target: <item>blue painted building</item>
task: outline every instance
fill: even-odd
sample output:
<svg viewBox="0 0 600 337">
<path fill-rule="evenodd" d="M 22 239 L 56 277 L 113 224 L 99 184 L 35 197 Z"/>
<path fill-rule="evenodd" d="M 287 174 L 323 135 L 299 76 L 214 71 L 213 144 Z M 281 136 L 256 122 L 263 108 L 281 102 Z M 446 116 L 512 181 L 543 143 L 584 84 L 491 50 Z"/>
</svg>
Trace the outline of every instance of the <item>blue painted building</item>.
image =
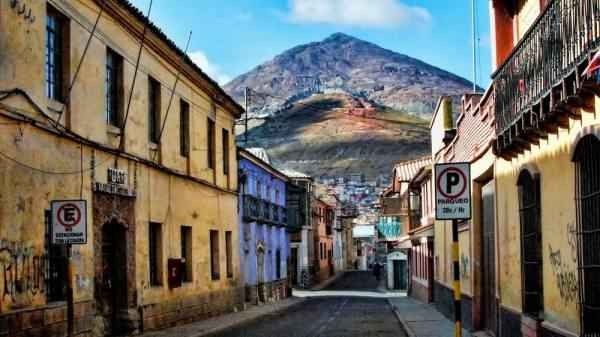
<svg viewBox="0 0 600 337">
<path fill-rule="evenodd" d="M 240 149 L 238 153 L 239 167 L 239 202 L 240 258 L 246 290 L 246 300 L 250 302 L 265 302 L 280 299 L 288 296 L 287 263 L 290 250 L 289 243 L 289 235 L 286 229 L 287 218 L 286 203 L 286 185 L 290 179 L 271 166 L 265 153 L 250 149 Z"/>
</svg>

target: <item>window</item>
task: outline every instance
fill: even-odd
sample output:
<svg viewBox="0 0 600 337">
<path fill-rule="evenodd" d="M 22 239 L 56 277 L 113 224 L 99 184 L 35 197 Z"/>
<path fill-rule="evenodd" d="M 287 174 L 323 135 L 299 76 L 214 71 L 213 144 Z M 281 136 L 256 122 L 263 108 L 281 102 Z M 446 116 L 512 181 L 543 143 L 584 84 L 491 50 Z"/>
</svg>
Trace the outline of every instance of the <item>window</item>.
<svg viewBox="0 0 600 337">
<path fill-rule="evenodd" d="M 46 84 L 46 94 L 48 98 L 62 102 L 64 99 L 64 79 L 67 78 L 64 74 L 64 65 L 67 64 L 64 59 L 67 55 L 65 48 L 68 44 L 67 23 L 67 19 L 56 10 L 48 6 L 46 26 L 46 62 L 45 66 Z"/>
<path fill-rule="evenodd" d="M 111 49 L 107 49 L 106 60 L 106 120 L 108 124 L 118 127 L 120 126 L 121 110 L 123 100 L 122 99 L 122 57 Z"/>
<path fill-rule="evenodd" d="M 580 140 L 576 148 L 573 159 L 576 166 L 577 231 L 569 234 L 575 237 L 577 242 L 579 279 L 579 291 L 581 306 L 582 332 L 581 336 L 590 337 L 600 335 L 600 325 L 598 321 L 600 317 L 600 277 L 600 228 L 600 182 L 600 141 L 593 135 L 588 135 Z"/>
<path fill-rule="evenodd" d="M 540 196 L 540 189 L 539 180 L 533 177 L 528 170 L 523 170 L 519 176 L 518 182 L 519 206 L 521 233 L 521 264 L 523 279 L 522 293 L 523 307 L 523 312 L 532 316 L 537 317 L 543 307 L 542 251 L 541 231 Z"/>
<path fill-rule="evenodd" d="M 189 157 L 189 150 L 190 146 L 189 141 L 189 135 L 190 131 L 189 126 L 189 104 L 183 100 L 180 100 L 180 152 L 181 156 L 185 157 Z"/>
<path fill-rule="evenodd" d="M 230 231 L 226 231 L 225 235 L 226 243 L 226 271 L 228 279 L 233 277 L 233 271 L 232 250 L 232 232 Z"/>
<path fill-rule="evenodd" d="M 46 229 L 45 242 L 45 250 L 48 254 L 47 269 L 48 276 L 46 281 L 47 297 L 47 302 L 62 301 L 66 300 L 66 278 L 65 278 L 67 271 L 67 253 L 65 245 L 55 245 L 51 244 L 51 211 L 46 209 L 45 214 Z"/>
<path fill-rule="evenodd" d="M 262 197 L 262 185 L 260 181 L 260 180 L 257 179 L 256 182 L 256 194 L 259 199 Z"/>
<path fill-rule="evenodd" d="M 229 172 L 229 131 L 225 129 L 222 129 L 222 138 L 223 160 L 223 174 L 228 176 Z"/>
<path fill-rule="evenodd" d="M 208 168 L 210 169 L 214 169 L 215 167 L 215 123 L 212 119 L 208 118 L 207 121 L 207 160 Z"/>
<path fill-rule="evenodd" d="M 149 84 L 148 107 L 149 107 L 148 114 L 148 121 L 149 141 L 153 143 L 159 143 L 160 123 L 161 92 L 161 88 L 160 83 L 153 78 L 149 76 Z"/>
<path fill-rule="evenodd" d="M 277 280 L 281 279 L 281 252 L 279 248 L 276 251 L 276 257 L 275 261 L 276 265 L 276 278 Z"/>
<path fill-rule="evenodd" d="M 211 269 L 211 276 L 212 280 L 220 280 L 220 274 L 219 251 L 219 235 L 217 230 L 210 230 L 210 247 Z"/>
<path fill-rule="evenodd" d="M 192 247 L 192 227 L 186 226 L 181 226 L 181 247 L 182 269 L 182 282 L 190 282 L 193 280 Z"/>
<path fill-rule="evenodd" d="M 162 226 L 160 223 L 150 222 L 149 225 L 149 236 L 148 240 L 149 248 L 149 260 L 150 282 L 150 286 L 160 286 L 162 283 L 161 266 L 162 268 L 162 253 L 161 255 L 162 247 Z"/>
</svg>

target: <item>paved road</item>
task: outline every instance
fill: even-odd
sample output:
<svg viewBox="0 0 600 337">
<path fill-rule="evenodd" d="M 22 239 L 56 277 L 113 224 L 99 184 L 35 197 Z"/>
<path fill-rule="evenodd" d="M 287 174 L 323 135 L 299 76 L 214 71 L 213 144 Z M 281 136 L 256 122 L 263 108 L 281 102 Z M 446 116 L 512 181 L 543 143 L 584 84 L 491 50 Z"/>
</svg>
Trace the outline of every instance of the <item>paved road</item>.
<svg viewBox="0 0 600 337">
<path fill-rule="evenodd" d="M 258 320 L 210 336 L 212 337 L 318 337 L 322 336 L 333 337 L 402 337 L 406 336 L 386 299 L 362 297 L 321 297 L 319 298 L 310 298 L 300 304 L 283 311 L 262 317 Z M 333 284 L 329 286 L 328 290 L 343 289 L 341 290 L 354 289 L 372 290 L 377 283 L 368 272 L 353 272 L 345 275 Z"/>
</svg>

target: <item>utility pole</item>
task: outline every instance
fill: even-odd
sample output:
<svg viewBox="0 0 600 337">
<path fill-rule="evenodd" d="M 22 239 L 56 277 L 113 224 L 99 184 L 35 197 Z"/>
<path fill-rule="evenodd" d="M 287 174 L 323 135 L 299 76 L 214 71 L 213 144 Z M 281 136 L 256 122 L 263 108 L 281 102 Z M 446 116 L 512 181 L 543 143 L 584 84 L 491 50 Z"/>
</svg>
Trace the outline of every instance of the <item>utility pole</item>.
<svg viewBox="0 0 600 337">
<path fill-rule="evenodd" d="M 452 257 L 453 263 L 454 295 L 454 302 L 455 324 L 455 330 L 454 337 L 462 337 L 462 331 L 461 322 L 462 318 L 461 311 L 461 286 L 460 282 L 459 261 L 459 250 L 458 227 L 458 220 L 452 220 Z"/>
<path fill-rule="evenodd" d="M 477 35 L 476 28 L 476 0 L 471 0 L 472 4 L 472 38 L 473 50 L 472 48 L 473 54 L 473 92 L 476 93 L 477 91 L 477 67 L 476 65 L 477 61 L 476 57 L 477 57 L 476 33 Z"/>
<path fill-rule="evenodd" d="M 249 87 L 245 87 L 244 93 L 245 101 L 245 108 L 244 129 L 244 142 L 247 147 L 248 137 L 248 113 L 250 102 L 251 102 L 250 89 Z"/>
</svg>

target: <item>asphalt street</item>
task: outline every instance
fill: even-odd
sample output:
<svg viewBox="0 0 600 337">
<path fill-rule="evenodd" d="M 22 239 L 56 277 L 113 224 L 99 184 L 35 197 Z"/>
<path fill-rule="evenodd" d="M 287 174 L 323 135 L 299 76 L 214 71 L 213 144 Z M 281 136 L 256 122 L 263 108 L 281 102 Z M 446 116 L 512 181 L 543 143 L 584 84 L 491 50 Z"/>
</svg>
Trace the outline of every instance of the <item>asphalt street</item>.
<svg viewBox="0 0 600 337">
<path fill-rule="evenodd" d="M 264 316 L 257 320 L 211 335 L 211 337 L 317 337 L 321 336 L 334 337 L 402 337 L 406 336 L 386 299 L 381 298 L 332 296 L 310 298 L 300 304 L 291 307 L 283 311 Z M 325 290 L 355 290 L 374 291 L 377 283 L 370 272 L 349 272 L 332 284 Z"/>
</svg>

